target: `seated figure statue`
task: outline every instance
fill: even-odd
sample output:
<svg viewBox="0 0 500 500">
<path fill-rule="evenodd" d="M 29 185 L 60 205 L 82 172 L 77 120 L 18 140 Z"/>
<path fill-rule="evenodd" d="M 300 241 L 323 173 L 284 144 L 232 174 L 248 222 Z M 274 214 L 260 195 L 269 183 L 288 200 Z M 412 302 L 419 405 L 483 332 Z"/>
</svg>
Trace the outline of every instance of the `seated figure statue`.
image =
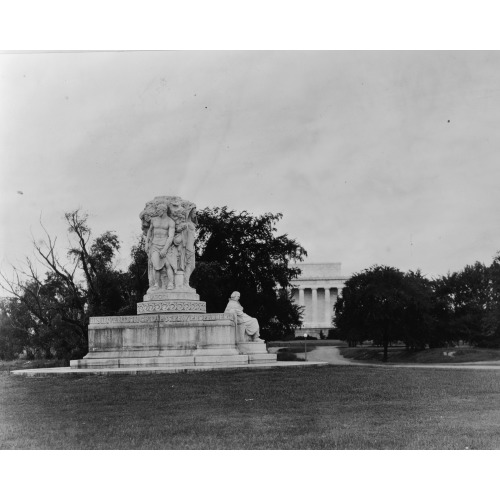
<svg viewBox="0 0 500 500">
<path fill-rule="evenodd" d="M 237 316 L 237 325 L 243 325 L 245 330 L 245 334 L 249 336 L 253 341 L 259 339 L 259 325 L 257 319 L 250 316 L 243 312 L 243 308 L 239 302 L 240 296 L 239 292 L 236 291 L 232 293 L 224 313 L 230 313 L 234 312 Z"/>
</svg>

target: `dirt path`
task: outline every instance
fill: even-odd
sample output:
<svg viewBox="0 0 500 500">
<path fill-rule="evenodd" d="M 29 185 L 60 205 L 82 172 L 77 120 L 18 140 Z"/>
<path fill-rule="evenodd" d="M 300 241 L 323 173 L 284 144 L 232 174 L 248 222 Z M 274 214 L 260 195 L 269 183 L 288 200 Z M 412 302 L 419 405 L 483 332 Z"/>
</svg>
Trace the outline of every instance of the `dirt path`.
<svg viewBox="0 0 500 500">
<path fill-rule="evenodd" d="M 332 346 L 318 346 L 311 351 L 307 353 L 307 361 L 318 361 L 327 362 L 331 364 L 340 365 L 353 364 L 357 364 L 359 363 L 354 363 L 350 360 L 343 357 L 340 353 L 339 348 Z M 296 353 L 297 358 L 304 359 L 304 353 Z"/>
</svg>

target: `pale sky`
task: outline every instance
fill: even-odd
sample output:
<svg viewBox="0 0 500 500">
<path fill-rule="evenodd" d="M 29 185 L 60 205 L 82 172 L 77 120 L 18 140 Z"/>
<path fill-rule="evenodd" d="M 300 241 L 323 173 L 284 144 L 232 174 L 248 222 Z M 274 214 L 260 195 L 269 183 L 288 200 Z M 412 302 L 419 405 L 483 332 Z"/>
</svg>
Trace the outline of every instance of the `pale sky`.
<svg viewBox="0 0 500 500">
<path fill-rule="evenodd" d="M 139 214 L 147 201 L 158 195 L 179 195 L 197 204 L 197 208 L 224 206 L 253 213 L 282 212 L 284 216 L 277 230 L 298 240 L 308 252 L 307 262 L 340 262 L 346 275 L 380 263 L 406 270 L 419 268 L 431 277 L 455 271 L 478 260 L 489 264 L 500 247 L 500 165 L 500 52 L 378 52 L 306 51 L 302 52 L 158 51 L 154 52 L 46 53 L 0 54 L 0 264 L 3 268 L 31 253 L 31 232 L 40 237 L 39 217 L 65 246 L 64 212 L 80 207 L 91 214 L 90 224 L 95 234 L 114 229 L 122 241 L 121 266 L 128 264 L 130 247 L 140 233 Z"/>
</svg>

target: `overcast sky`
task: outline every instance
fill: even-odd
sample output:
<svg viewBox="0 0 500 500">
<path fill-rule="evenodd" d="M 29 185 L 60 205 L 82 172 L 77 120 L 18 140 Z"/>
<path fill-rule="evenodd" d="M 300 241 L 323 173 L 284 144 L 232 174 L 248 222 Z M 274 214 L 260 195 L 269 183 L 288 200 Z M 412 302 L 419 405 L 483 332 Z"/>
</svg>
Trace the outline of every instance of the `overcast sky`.
<svg viewBox="0 0 500 500">
<path fill-rule="evenodd" d="M 179 195 L 203 207 L 224 206 L 253 213 L 282 212 L 284 216 L 278 230 L 298 240 L 308 252 L 307 262 L 341 262 L 344 275 L 356 272 L 375 264 L 388 264 L 404 270 L 419 268 L 431 277 L 457 270 L 478 260 L 489 264 L 500 247 L 500 154 L 500 52 L 229 52 L 135 52 L 0 54 L 0 208 L 1 212 L 0 261 L 1 268 L 31 252 L 31 230 L 38 238 L 40 213 L 48 229 L 64 243 L 64 212 L 80 207 L 91 214 L 90 223 L 96 235 L 108 229 L 116 231 L 122 242 L 121 265 L 128 263 L 130 248 L 140 233 L 139 214 L 147 201 L 158 195 Z"/>
</svg>

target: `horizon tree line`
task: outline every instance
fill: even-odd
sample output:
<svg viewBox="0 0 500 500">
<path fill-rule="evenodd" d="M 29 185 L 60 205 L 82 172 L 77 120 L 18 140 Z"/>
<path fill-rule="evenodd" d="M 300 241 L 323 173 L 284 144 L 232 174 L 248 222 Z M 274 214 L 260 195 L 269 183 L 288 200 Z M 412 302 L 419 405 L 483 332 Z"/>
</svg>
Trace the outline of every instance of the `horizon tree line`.
<svg viewBox="0 0 500 500">
<path fill-rule="evenodd" d="M 500 251 L 489 266 L 479 262 L 465 266 L 463 270 L 430 280 L 418 270 L 405 273 L 393 267 L 376 265 L 355 274 L 346 281 L 342 295 L 334 306 L 335 313 L 334 324 L 337 330 L 337 337 L 348 342 L 351 347 L 368 340 L 384 347 L 384 360 L 387 360 L 389 343 L 403 342 L 407 349 L 421 349 L 454 345 L 461 342 L 477 347 L 500 348 Z"/>
<path fill-rule="evenodd" d="M 29 357 L 71 359 L 80 358 L 88 352 L 87 331 L 90 316 L 117 315 L 136 315 L 136 303 L 141 301 L 148 287 L 147 260 L 144 237 L 140 236 L 130 252 L 130 263 L 125 271 L 116 268 L 116 257 L 121 247 L 118 236 L 111 230 L 94 237 L 86 215 L 80 209 L 64 214 L 71 243 L 64 259 L 58 255 L 55 238 L 41 225 L 45 236 L 43 241 L 32 241 L 35 259 L 26 258 L 24 267 L 12 267 L 12 277 L 0 270 L 0 286 L 13 297 L 0 301 L 0 359 L 12 359 L 23 353 Z M 403 342 L 409 350 L 445 346 L 460 342 L 483 347 L 500 347 L 500 252 L 489 266 L 477 262 L 460 270 L 431 280 L 418 271 L 405 273 L 393 267 L 375 265 L 351 276 L 346 282 L 342 294 L 334 305 L 333 336 L 354 345 L 369 340 L 384 347 L 384 359 L 390 343 Z M 292 265 L 307 256 L 306 250 L 287 234 L 276 235 L 280 214 L 252 215 L 245 211 L 238 213 L 225 207 L 213 207 L 198 212 L 198 235 L 196 245 L 196 266 L 190 282 L 207 304 L 207 312 L 222 312 L 231 293 L 236 290 L 240 292 L 245 311 L 258 319 L 264 340 L 291 339 L 302 322 L 303 308 L 292 301 L 292 280 L 300 275 L 300 269 Z"/>
</svg>

